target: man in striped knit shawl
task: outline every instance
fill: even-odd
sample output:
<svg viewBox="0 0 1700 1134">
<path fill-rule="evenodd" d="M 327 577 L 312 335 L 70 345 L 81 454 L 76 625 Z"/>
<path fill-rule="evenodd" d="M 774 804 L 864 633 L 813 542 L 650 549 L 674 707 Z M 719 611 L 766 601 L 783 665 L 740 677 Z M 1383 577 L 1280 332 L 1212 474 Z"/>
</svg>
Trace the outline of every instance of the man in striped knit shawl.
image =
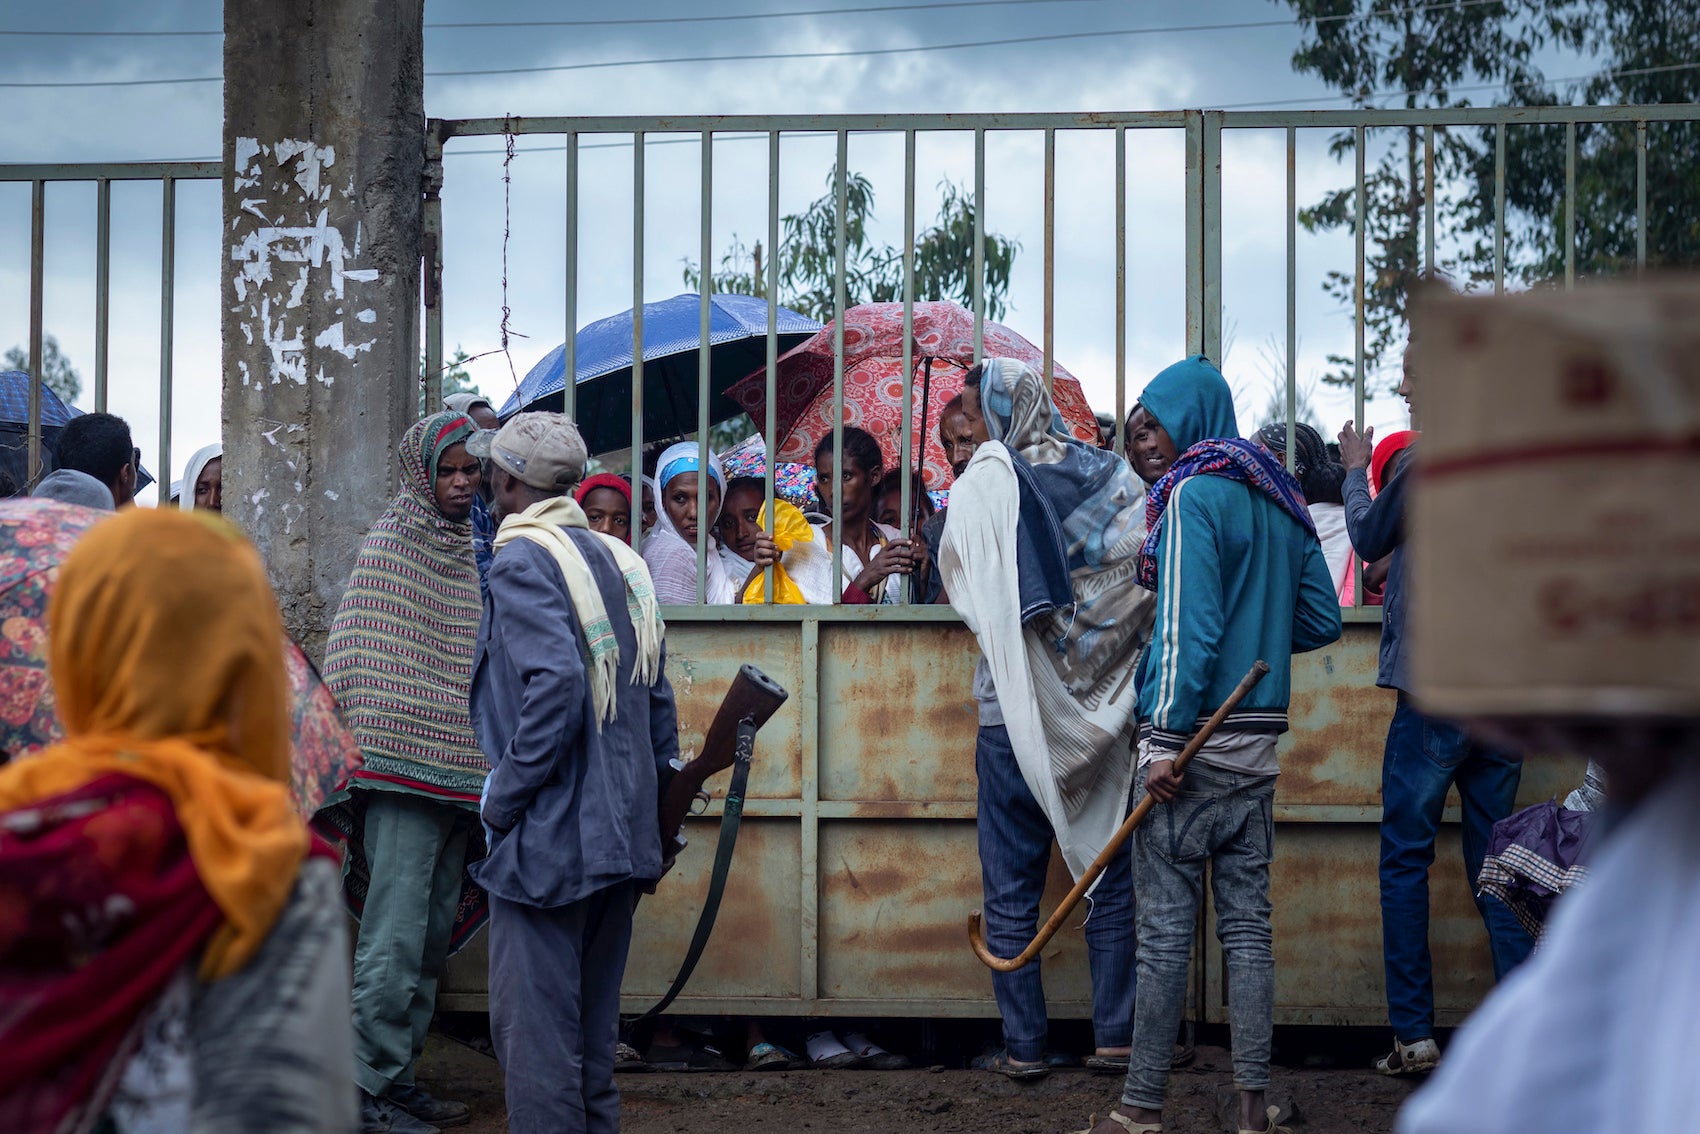
<svg viewBox="0 0 1700 1134">
<path fill-rule="evenodd" d="M 482 895 L 466 876 L 467 861 L 483 853 L 477 806 L 489 767 L 473 732 L 469 709 L 470 673 L 482 606 L 469 517 L 480 480 L 480 463 L 465 450 L 475 425 L 463 414 L 443 411 L 413 424 L 400 443 L 401 491 L 365 540 L 330 632 L 324 675 L 363 751 L 364 764 L 348 791 L 328 801 L 319 818 L 346 840 L 348 860 L 345 878 L 350 907 L 361 920 L 354 960 L 355 1078 L 361 1092 L 363 1130 L 380 1134 L 421 1134 L 469 1120 L 466 1105 L 434 1099 L 413 1081 L 432 1014 L 438 980 L 451 950 L 466 942 L 483 917 Z"/>
</svg>

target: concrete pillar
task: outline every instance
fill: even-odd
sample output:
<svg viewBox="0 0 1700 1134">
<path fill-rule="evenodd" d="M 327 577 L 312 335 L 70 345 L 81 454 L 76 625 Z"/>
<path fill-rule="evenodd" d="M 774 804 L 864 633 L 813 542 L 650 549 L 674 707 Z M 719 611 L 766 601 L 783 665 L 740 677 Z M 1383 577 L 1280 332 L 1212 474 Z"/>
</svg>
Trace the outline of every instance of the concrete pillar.
<svg viewBox="0 0 1700 1134">
<path fill-rule="evenodd" d="M 222 276 L 224 512 L 254 538 L 265 557 L 289 631 L 316 660 L 365 532 L 396 492 L 396 442 L 417 413 L 419 359 L 418 316 L 424 129 L 422 36 L 423 0 L 226 0 L 224 7 L 224 260 Z"/>
</svg>

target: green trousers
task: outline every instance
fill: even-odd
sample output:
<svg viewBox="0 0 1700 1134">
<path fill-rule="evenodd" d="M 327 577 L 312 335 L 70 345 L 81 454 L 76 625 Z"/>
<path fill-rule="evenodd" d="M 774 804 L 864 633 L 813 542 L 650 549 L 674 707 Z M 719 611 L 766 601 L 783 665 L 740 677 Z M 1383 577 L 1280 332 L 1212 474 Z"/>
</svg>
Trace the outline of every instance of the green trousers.
<svg viewBox="0 0 1700 1134">
<path fill-rule="evenodd" d="M 404 793 L 376 790 L 367 793 L 363 842 L 372 875 L 357 939 L 353 972 L 355 1079 L 361 1090 L 381 1096 L 393 1085 L 412 1085 L 415 1063 L 423 1049 L 462 888 L 468 833 L 476 814 L 466 809 Z"/>
</svg>

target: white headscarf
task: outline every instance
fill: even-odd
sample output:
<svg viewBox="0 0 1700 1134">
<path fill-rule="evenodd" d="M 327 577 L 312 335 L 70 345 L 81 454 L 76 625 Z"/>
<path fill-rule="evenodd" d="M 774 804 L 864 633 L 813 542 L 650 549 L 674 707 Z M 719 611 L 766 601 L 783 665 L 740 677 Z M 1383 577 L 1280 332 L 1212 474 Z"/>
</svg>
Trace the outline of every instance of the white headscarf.
<svg viewBox="0 0 1700 1134">
<path fill-rule="evenodd" d="M 665 506 L 666 484 L 680 475 L 695 475 L 699 469 L 700 446 L 694 442 L 679 442 L 663 452 L 655 470 L 657 523 L 642 544 L 643 555 L 650 569 L 658 600 L 665 604 L 696 604 L 697 559 L 695 543 L 686 541 L 676 528 Z M 705 502 L 699 502 L 698 523 L 709 532 L 706 577 L 706 602 L 710 604 L 736 604 L 740 582 L 732 580 L 719 552 L 719 544 L 712 534 L 717 513 L 706 512 Z M 708 472 L 718 486 L 723 501 L 725 492 L 725 478 L 716 454 L 709 452 Z"/>
<path fill-rule="evenodd" d="M 206 465 L 213 460 L 222 458 L 222 443 L 215 443 L 203 447 L 195 452 L 186 463 L 182 480 L 178 506 L 185 511 L 195 509 L 196 484 Z"/>
</svg>

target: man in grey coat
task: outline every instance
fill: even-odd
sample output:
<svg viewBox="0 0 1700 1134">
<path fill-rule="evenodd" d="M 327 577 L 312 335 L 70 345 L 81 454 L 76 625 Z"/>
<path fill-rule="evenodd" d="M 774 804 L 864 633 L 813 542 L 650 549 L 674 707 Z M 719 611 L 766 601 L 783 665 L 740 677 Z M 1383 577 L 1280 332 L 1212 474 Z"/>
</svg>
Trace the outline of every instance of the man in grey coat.
<svg viewBox="0 0 1700 1134">
<path fill-rule="evenodd" d="M 505 1072 L 509 1130 L 515 1134 L 618 1131 L 619 1096 L 613 1080 L 620 989 L 638 894 L 662 874 L 657 800 L 678 750 L 673 694 L 663 672 L 662 628 L 643 561 L 618 541 L 591 531 L 568 494 L 584 473 L 586 449 L 570 418 L 531 412 L 470 440 L 467 450 L 490 461 L 499 528 L 474 665 L 471 705 L 477 736 L 492 765 L 482 809 L 490 853 L 471 870 L 491 902 L 489 983 L 492 1035 Z"/>
</svg>

